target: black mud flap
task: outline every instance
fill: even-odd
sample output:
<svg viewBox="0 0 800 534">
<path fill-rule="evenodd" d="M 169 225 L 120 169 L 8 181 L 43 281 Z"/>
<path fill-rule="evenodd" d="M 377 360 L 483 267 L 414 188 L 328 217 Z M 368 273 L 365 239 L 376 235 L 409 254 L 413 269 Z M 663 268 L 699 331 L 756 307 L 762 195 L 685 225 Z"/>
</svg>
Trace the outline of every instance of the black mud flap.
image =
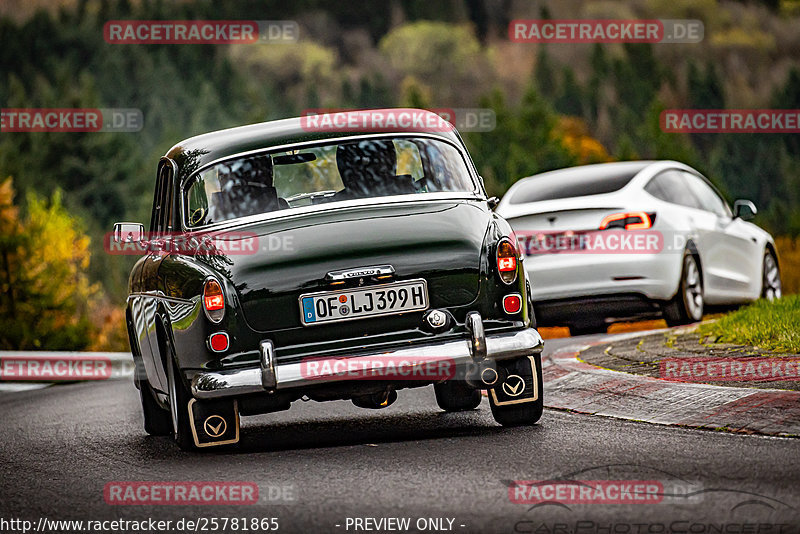
<svg viewBox="0 0 800 534">
<path fill-rule="evenodd" d="M 189 419 L 195 445 L 200 448 L 232 444 L 239 442 L 239 423 L 238 404 L 236 400 L 203 400 L 191 399 L 188 404 Z"/>
<path fill-rule="evenodd" d="M 499 374 L 504 379 L 498 385 L 489 391 L 496 406 L 503 406 L 537 401 L 540 395 L 535 357 L 530 355 L 529 357 L 497 362 Z"/>
</svg>

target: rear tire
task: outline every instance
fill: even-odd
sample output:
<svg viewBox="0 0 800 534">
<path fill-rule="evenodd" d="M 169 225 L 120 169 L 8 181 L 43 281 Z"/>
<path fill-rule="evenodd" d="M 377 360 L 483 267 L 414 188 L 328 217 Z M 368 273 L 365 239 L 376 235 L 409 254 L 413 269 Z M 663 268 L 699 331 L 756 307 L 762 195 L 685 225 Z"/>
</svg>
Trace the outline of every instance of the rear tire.
<svg viewBox="0 0 800 534">
<path fill-rule="evenodd" d="M 190 421 L 188 404 L 191 399 L 191 395 L 180 378 L 180 374 L 174 361 L 174 354 L 170 340 L 165 340 L 166 359 L 169 390 L 171 432 L 178 446 L 184 451 L 196 450 Z"/>
<path fill-rule="evenodd" d="M 536 390 L 538 395 L 536 400 L 512 404 L 501 405 L 495 404 L 495 397 L 491 390 L 489 394 L 489 401 L 493 417 L 500 424 L 504 426 L 528 426 L 533 425 L 541 418 L 543 411 L 543 386 L 541 362 L 541 355 L 537 354 L 533 358 L 534 362 Z M 513 375 L 520 376 L 526 383 L 534 381 L 531 361 L 527 356 L 510 362 L 499 362 L 503 367 L 506 376 Z"/>
<path fill-rule="evenodd" d="M 481 401 L 481 397 L 480 390 L 472 389 L 462 382 L 454 380 L 434 384 L 434 389 L 437 403 L 440 408 L 447 412 L 454 412 L 472 410 L 478 407 Z"/>
<path fill-rule="evenodd" d="M 154 391 L 147 380 L 140 382 L 140 397 L 144 420 L 144 428 L 147 433 L 154 436 L 163 436 L 172 434 L 172 422 L 170 412 L 160 406 L 156 400 Z"/>
<path fill-rule="evenodd" d="M 680 283 L 676 294 L 664 308 L 663 313 L 666 323 L 670 326 L 675 326 L 698 322 L 702 319 L 704 306 L 702 274 L 697 256 L 685 250 L 683 259 Z"/>
<path fill-rule="evenodd" d="M 762 284 L 761 297 L 771 301 L 781 298 L 782 294 L 782 284 L 780 276 L 780 272 L 776 256 L 771 250 L 767 250 L 763 258 L 762 277 Z"/>
</svg>

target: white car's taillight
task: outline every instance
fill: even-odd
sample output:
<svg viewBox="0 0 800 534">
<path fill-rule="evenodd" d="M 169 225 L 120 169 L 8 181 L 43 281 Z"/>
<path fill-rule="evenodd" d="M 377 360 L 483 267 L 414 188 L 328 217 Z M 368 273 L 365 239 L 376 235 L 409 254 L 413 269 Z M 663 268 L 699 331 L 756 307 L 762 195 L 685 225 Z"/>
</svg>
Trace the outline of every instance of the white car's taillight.
<svg viewBox="0 0 800 534">
<path fill-rule="evenodd" d="M 640 211 L 624 212 L 611 214 L 603 218 L 599 227 L 600 230 L 613 229 L 638 230 L 645 230 L 651 228 L 655 219 L 655 213 L 648 213 Z"/>
<path fill-rule="evenodd" d="M 517 249 L 510 239 L 504 238 L 498 242 L 496 253 L 496 262 L 498 275 L 502 282 L 509 284 L 513 283 L 517 277 L 517 266 L 518 256 Z"/>
<path fill-rule="evenodd" d="M 205 281 L 203 295 L 203 304 L 206 315 L 209 320 L 215 323 L 219 323 L 224 316 L 225 310 L 225 301 L 223 292 L 220 284 L 215 278 L 209 278 Z"/>
</svg>

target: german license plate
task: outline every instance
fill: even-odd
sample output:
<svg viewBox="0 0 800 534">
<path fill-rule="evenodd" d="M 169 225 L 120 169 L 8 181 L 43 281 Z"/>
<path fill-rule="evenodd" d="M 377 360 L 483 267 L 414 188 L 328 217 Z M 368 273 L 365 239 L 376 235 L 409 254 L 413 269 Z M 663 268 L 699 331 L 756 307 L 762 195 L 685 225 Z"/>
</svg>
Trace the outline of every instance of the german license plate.
<svg viewBox="0 0 800 534">
<path fill-rule="evenodd" d="M 299 299 L 303 325 L 308 325 L 357 319 L 361 318 L 395 314 L 428 309 L 428 298 L 426 280 L 420 279 L 401 282 L 358 288 L 301 295 Z"/>
</svg>

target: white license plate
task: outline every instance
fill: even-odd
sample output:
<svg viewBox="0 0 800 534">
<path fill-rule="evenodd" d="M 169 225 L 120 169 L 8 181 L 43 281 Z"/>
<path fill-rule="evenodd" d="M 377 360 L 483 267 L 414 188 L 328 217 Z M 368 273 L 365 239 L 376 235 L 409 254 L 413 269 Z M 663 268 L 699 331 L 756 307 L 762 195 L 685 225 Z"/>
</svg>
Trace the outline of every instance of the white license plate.
<svg viewBox="0 0 800 534">
<path fill-rule="evenodd" d="M 301 295 L 299 299 L 303 325 L 307 325 L 402 313 L 406 312 L 424 310 L 428 308 L 427 281 L 420 279 L 401 282 L 358 288 Z"/>
</svg>

